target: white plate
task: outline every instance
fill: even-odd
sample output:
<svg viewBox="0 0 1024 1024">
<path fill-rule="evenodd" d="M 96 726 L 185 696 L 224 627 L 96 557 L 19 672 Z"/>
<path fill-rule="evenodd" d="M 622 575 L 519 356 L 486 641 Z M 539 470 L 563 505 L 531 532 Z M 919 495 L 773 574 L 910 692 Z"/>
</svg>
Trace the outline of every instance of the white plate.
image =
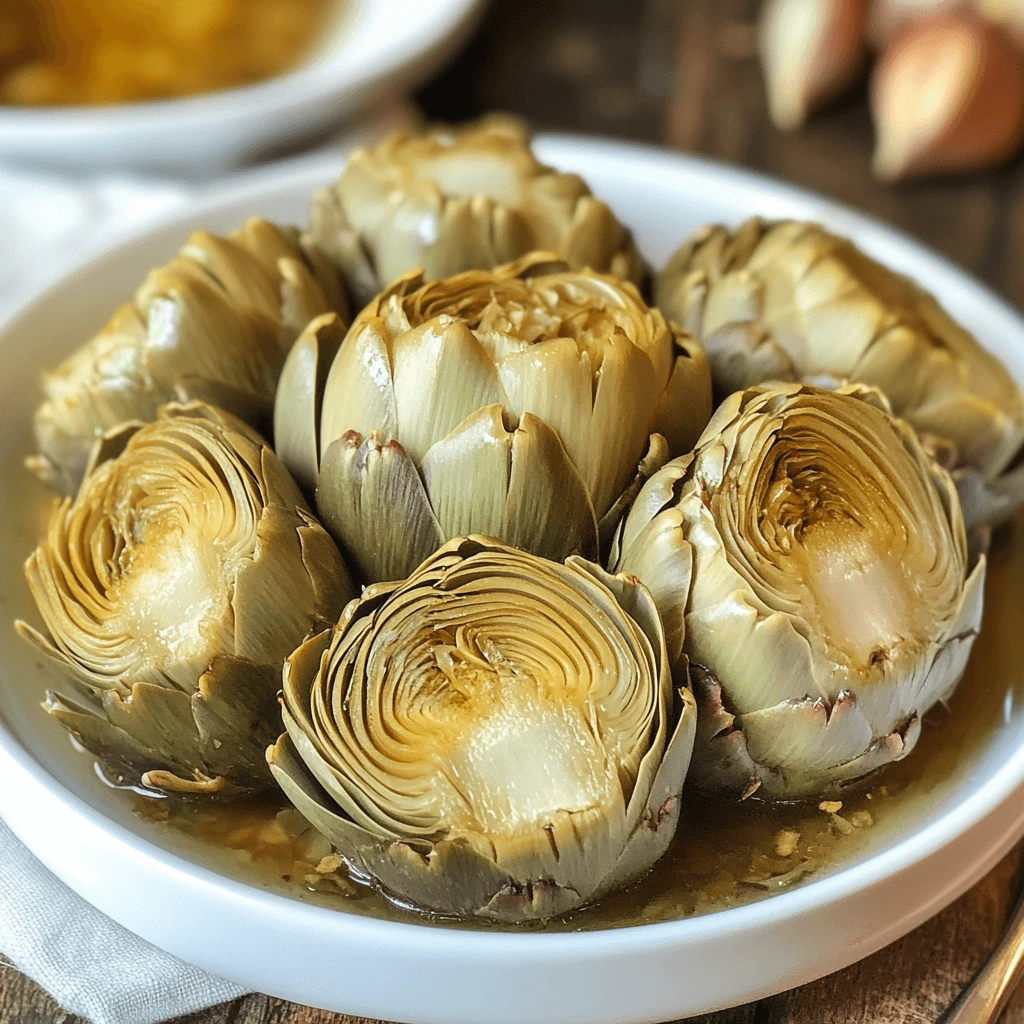
<svg viewBox="0 0 1024 1024">
<path fill-rule="evenodd" d="M 143 103 L 74 107 L 0 107 L 0 156 L 74 166 L 156 167 L 193 173 L 221 166 L 307 137 L 371 102 L 407 89 L 427 76 L 463 40 L 484 0 L 338 0 L 339 10 L 328 33 L 305 63 L 291 72 L 252 85 L 179 99 Z"/>
<path fill-rule="evenodd" d="M 5 379 L 0 419 L 0 492 L 10 540 L 0 552 L 0 814 L 48 867 L 95 906 L 159 947 L 244 986 L 319 1007 L 377 1018 L 433 1024 L 606 1024 L 673 1019 L 765 996 L 840 968 L 908 932 L 977 881 L 1024 831 L 1024 711 L 1007 703 L 1004 724 L 922 803 L 906 808 L 897 834 L 880 831 L 866 855 L 847 868 L 757 904 L 678 922 L 576 934 L 462 931 L 388 922 L 309 905 L 256 889 L 190 862 L 156 843 L 152 831 L 127 810 L 122 799 L 89 774 L 61 731 L 36 706 L 49 677 L 34 654 L 14 637 L 9 618 L 30 605 L 18 568 L 37 533 L 11 483 L 30 444 L 28 425 L 39 366 L 54 363 L 100 325 L 151 264 L 165 260 L 197 224 L 226 231 L 254 211 L 285 222 L 302 219 L 310 192 L 337 171 L 329 161 L 237 187 L 79 269 L 50 290 L 0 333 Z M 604 142 L 547 137 L 537 144 L 542 159 L 582 173 L 635 230 L 643 250 L 657 264 L 696 226 L 711 219 L 735 222 L 751 213 L 816 218 L 855 238 L 875 255 L 926 282 L 1024 380 L 1024 322 L 995 296 L 944 260 L 877 223 L 813 195 L 745 172 L 690 158 Z"/>
</svg>

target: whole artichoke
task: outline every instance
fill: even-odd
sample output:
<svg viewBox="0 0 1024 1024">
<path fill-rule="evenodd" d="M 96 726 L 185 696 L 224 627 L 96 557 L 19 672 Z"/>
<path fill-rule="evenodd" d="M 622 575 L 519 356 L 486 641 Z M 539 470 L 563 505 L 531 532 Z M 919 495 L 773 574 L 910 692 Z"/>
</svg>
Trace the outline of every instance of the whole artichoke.
<svg viewBox="0 0 1024 1024">
<path fill-rule="evenodd" d="M 833 391 L 791 384 L 736 392 L 717 410 L 693 453 L 666 465 L 647 481 L 613 545 L 610 568 L 637 576 L 651 590 L 663 618 L 670 653 L 681 648 L 689 656 L 700 713 L 692 776 L 702 787 L 788 799 L 821 794 L 908 754 L 918 739 L 921 715 L 951 693 L 962 674 L 982 616 L 984 558 L 969 572 L 965 532 L 954 484 L 876 390 L 852 384 Z"/>
<path fill-rule="evenodd" d="M 590 272 L 572 272 L 549 254 L 534 254 L 493 271 L 472 271 L 425 285 L 419 272 L 401 278 L 360 313 L 346 335 L 330 317 L 314 321 L 292 351 L 281 377 L 275 412 L 277 453 L 307 488 L 315 487 L 318 512 L 366 582 L 402 579 L 449 538 L 480 532 L 558 561 L 573 553 L 597 557 L 601 522 L 618 522 L 621 494 L 634 482 L 646 444 L 653 447 L 640 472 L 667 459 L 665 440 L 676 452 L 688 450 L 710 416 L 710 375 L 702 351 L 645 304 L 632 284 Z"/>
<path fill-rule="evenodd" d="M 752 218 L 734 232 L 720 226 L 703 229 L 679 249 L 658 277 L 655 288 L 656 304 L 706 346 L 717 391 L 722 395 L 767 381 L 797 381 L 827 385 L 849 381 L 875 385 L 887 396 L 895 413 L 908 421 L 956 472 L 968 527 L 1005 518 L 1024 501 L 1024 470 L 1002 476 L 1024 441 L 1024 396 L 1003 365 L 945 313 L 936 300 L 913 282 L 865 256 L 852 242 L 832 235 L 818 224 L 790 221 L 772 223 Z"/>
<path fill-rule="evenodd" d="M 68 670 L 83 698 L 75 700 L 50 693 L 45 707 L 90 750 L 130 780 L 167 791 L 221 794 L 262 789 L 271 783 L 263 752 L 282 727 L 276 699 L 283 659 L 311 632 L 334 620 L 355 591 L 335 545 L 310 514 L 292 478 L 261 438 L 232 416 L 200 403 L 164 406 L 150 425 L 130 424 L 109 433 L 97 448 L 76 499 L 65 499 L 51 510 L 46 536 L 25 564 L 25 574 L 46 628 L 45 634 L 20 621 L 19 633 Z"/>
<path fill-rule="evenodd" d="M 641 283 L 647 271 L 629 233 L 605 203 L 595 198 L 579 175 L 562 173 L 539 163 L 530 148 L 530 133 L 521 123 L 509 118 L 493 117 L 461 129 L 444 128 L 416 134 L 400 131 L 371 149 L 356 150 L 336 183 L 314 194 L 307 237 L 329 254 L 342 270 L 358 304 L 363 305 L 389 284 L 412 269 L 423 268 L 427 280 L 447 277 L 468 269 L 490 269 L 534 250 L 554 251 L 576 270 L 587 268 Z"/>
<path fill-rule="evenodd" d="M 347 301 L 337 271 L 323 253 L 306 244 L 299 246 L 297 230 L 280 228 L 256 217 L 225 239 L 198 230 L 169 264 L 151 271 L 131 300 L 118 310 L 103 330 L 42 380 L 46 397 L 34 416 L 38 455 L 28 460 L 31 470 L 60 492 L 73 495 L 82 477 L 94 442 L 104 432 L 128 420 L 152 421 L 160 404 L 176 399 L 203 399 L 231 411 L 259 429 L 270 423 L 278 375 L 292 343 L 311 318 L 331 310 L 347 317 Z"/>
<path fill-rule="evenodd" d="M 564 913 L 646 870 L 663 854 L 677 826 L 680 796 L 693 742 L 695 710 L 690 690 L 673 686 L 658 616 L 648 591 L 627 576 L 613 576 L 578 558 L 555 564 L 482 537 L 455 538 L 402 582 L 373 585 L 347 607 L 337 627 L 305 642 L 285 665 L 283 699 L 286 734 L 266 753 L 275 777 L 300 812 L 333 843 L 354 874 L 375 882 L 392 898 L 441 914 L 519 921 Z"/>
</svg>

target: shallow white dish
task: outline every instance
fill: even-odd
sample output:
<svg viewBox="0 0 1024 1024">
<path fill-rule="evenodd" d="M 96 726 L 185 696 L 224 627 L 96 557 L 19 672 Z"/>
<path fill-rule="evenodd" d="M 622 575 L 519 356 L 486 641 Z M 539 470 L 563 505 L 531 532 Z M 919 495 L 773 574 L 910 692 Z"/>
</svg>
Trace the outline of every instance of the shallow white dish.
<svg viewBox="0 0 1024 1024">
<path fill-rule="evenodd" d="M 169 101 L 61 108 L 0 106 L 0 157 L 77 166 L 147 167 L 198 173 L 302 139 L 367 104 L 409 88 L 430 73 L 464 38 L 484 0 L 339 0 L 338 13 L 326 35 L 303 64 L 291 72 L 252 85 Z"/>
<path fill-rule="evenodd" d="M 762 997 L 843 967 L 911 930 L 977 881 L 1024 831 L 1024 709 L 1007 700 L 1002 725 L 923 801 L 907 808 L 898 830 L 881 831 L 858 862 L 757 904 L 672 923 L 572 934 L 463 931 L 389 922 L 320 908 L 259 890 L 196 865 L 154 841 L 154 833 L 128 810 L 122 798 L 90 775 L 58 726 L 39 711 L 37 701 L 54 678 L 14 636 L 9 619 L 31 606 L 18 567 L 37 536 L 21 490 L 10 483 L 30 445 L 29 424 L 38 367 L 55 362 L 101 324 L 151 265 L 167 258 L 195 225 L 226 231 L 256 211 L 281 222 L 302 220 L 310 192 L 338 170 L 325 161 L 234 187 L 73 272 L 0 331 L 5 374 L 0 420 L 0 496 L 9 539 L 0 558 L 0 814 L 49 868 L 99 909 L 161 948 L 250 988 L 315 1006 L 376 1018 L 432 1024 L 628 1024 L 678 1018 Z M 695 226 L 713 219 L 734 223 L 750 214 L 817 218 L 857 240 L 874 255 L 922 280 L 1024 380 L 1024 321 L 992 294 L 949 263 L 882 225 L 813 195 L 739 170 L 664 152 L 597 141 L 546 137 L 537 146 L 542 160 L 580 172 L 634 229 L 644 253 L 657 265 Z"/>
</svg>

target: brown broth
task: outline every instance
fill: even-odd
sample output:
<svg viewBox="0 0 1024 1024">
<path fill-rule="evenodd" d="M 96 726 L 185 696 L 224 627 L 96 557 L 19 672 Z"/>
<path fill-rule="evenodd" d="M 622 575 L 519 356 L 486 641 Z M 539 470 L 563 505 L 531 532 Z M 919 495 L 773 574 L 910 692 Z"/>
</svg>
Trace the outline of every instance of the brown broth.
<svg viewBox="0 0 1024 1024">
<path fill-rule="evenodd" d="M 524 927 L 553 931 L 584 930 L 667 921 L 753 902 L 843 867 L 864 853 L 871 839 L 897 838 L 906 833 L 905 819 L 942 790 L 1024 694 L 1024 670 L 1017 645 L 1006 642 L 1024 623 L 1024 516 L 998 535 L 989 561 L 984 622 L 965 676 L 947 708 L 929 714 L 914 753 L 836 798 L 839 808 L 809 804 L 770 805 L 753 799 L 737 803 L 686 791 L 680 827 L 667 855 L 639 881 L 563 918 Z M 373 890 L 349 880 L 325 840 L 313 833 L 279 796 L 220 806 L 138 797 L 135 810 L 159 829 L 171 829 L 197 841 L 202 859 L 253 884 L 303 900 L 391 919 L 423 922 L 424 916 L 392 904 Z M 498 927 L 472 921 L 472 927 Z"/>
</svg>

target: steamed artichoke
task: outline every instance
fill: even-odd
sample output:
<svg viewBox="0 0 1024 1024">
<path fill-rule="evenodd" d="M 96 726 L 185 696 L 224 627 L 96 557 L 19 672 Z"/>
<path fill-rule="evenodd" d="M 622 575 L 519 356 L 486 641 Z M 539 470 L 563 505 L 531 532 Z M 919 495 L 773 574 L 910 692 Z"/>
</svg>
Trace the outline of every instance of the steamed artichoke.
<svg viewBox="0 0 1024 1024">
<path fill-rule="evenodd" d="M 629 233 L 604 203 L 594 197 L 580 176 L 561 173 L 539 163 L 530 148 L 530 134 L 523 125 L 509 118 L 490 118 L 463 129 L 438 129 L 420 134 L 397 133 L 369 150 L 360 148 L 351 157 L 338 182 L 313 196 L 308 237 L 330 255 L 341 269 L 360 306 L 408 271 L 423 267 L 427 281 L 472 269 L 490 269 L 538 249 L 557 253 L 573 268 L 607 272 L 640 284 L 647 272 Z"/>
<path fill-rule="evenodd" d="M 700 715 L 691 777 L 706 788 L 789 799 L 821 794 L 908 754 L 918 739 L 921 715 L 952 692 L 964 669 L 982 614 L 984 558 L 970 572 L 964 528 L 954 483 L 922 447 L 910 426 L 892 416 L 884 398 L 876 390 L 852 384 L 833 391 L 794 384 L 750 389 L 733 395 L 717 410 L 694 452 L 665 465 L 645 485 L 612 546 L 611 569 L 635 575 L 649 587 L 662 615 L 670 651 L 682 647 L 690 659 Z"/>
<path fill-rule="evenodd" d="M 389 895 L 426 911 L 518 921 L 563 913 L 646 870 L 665 850 L 677 826 L 680 795 L 693 743 L 695 710 L 690 690 L 673 686 L 659 618 L 648 591 L 627 576 L 613 576 L 578 558 L 555 564 L 479 536 L 450 541 L 403 582 L 373 585 L 347 607 L 337 627 L 305 642 L 285 663 L 283 700 L 286 734 L 266 753 L 276 779 L 300 812 L 330 840 L 356 876 L 374 880 Z"/>
<path fill-rule="evenodd" d="M 655 296 L 661 309 L 699 339 L 707 350 L 717 391 L 724 394 L 767 381 L 798 381 L 828 385 L 849 381 L 874 385 L 885 393 L 895 413 L 908 421 L 956 472 L 968 526 L 1005 519 L 1024 499 L 1024 470 L 1001 476 L 1024 442 L 1024 397 L 1004 366 L 946 314 L 932 296 L 911 281 L 868 258 L 849 241 L 832 235 L 818 224 L 790 221 L 770 223 L 754 218 L 733 232 L 719 226 L 702 230 L 680 248 L 656 280 Z"/>
<path fill-rule="evenodd" d="M 275 412 L 276 451 L 307 489 L 315 487 L 319 514 L 366 582 L 401 579 L 451 537 L 480 532 L 558 561 L 573 553 L 597 557 L 601 525 L 618 522 L 620 496 L 635 481 L 646 444 L 652 445 L 640 473 L 691 447 L 710 415 L 710 377 L 703 351 L 646 305 L 632 285 L 609 276 L 570 271 L 551 255 L 534 254 L 492 272 L 472 271 L 424 285 L 421 273 L 405 275 L 359 314 L 347 334 L 330 317 L 316 319 L 295 346 L 282 373 Z"/>
<path fill-rule="evenodd" d="M 109 433 L 98 446 L 77 497 L 54 505 L 44 540 L 26 562 L 25 574 L 46 628 L 46 635 L 20 621 L 20 633 L 68 670 L 82 697 L 79 701 L 49 693 L 45 707 L 90 750 L 131 781 L 171 792 L 226 793 L 260 789 L 272 783 L 263 755 L 282 727 L 276 699 L 283 660 L 307 634 L 334 620 L 354 591 L 335 545 L 310 514 L 292 478 L 260 437 L 232 416 L 200 403 L 165 406 L 151 425 L 130 424 Z"/>
<path fill-rule="evenodd" d="M 278 376 L 292 342 L 312 317 L 331 311 L 347 316 L 347 302 L 338 273 L 324 254 L 309 245 L 299 245 L 297 232 L 254 218 L 227 238 L 196 231 L 172 262 L 151 272 L 130 301 L 120 308 L 103 330 L 43 379 L 46 399 L 35 413 L 35 433 L 39 453 L 28 465 L 50 486 L 73 495 L 83 475 L 95 439 L 126 420 L 152 421 L 160 404 L 173 399 L 202 399 L 232 411 L 257 428 L 269 424 Z"/>
</svg>

